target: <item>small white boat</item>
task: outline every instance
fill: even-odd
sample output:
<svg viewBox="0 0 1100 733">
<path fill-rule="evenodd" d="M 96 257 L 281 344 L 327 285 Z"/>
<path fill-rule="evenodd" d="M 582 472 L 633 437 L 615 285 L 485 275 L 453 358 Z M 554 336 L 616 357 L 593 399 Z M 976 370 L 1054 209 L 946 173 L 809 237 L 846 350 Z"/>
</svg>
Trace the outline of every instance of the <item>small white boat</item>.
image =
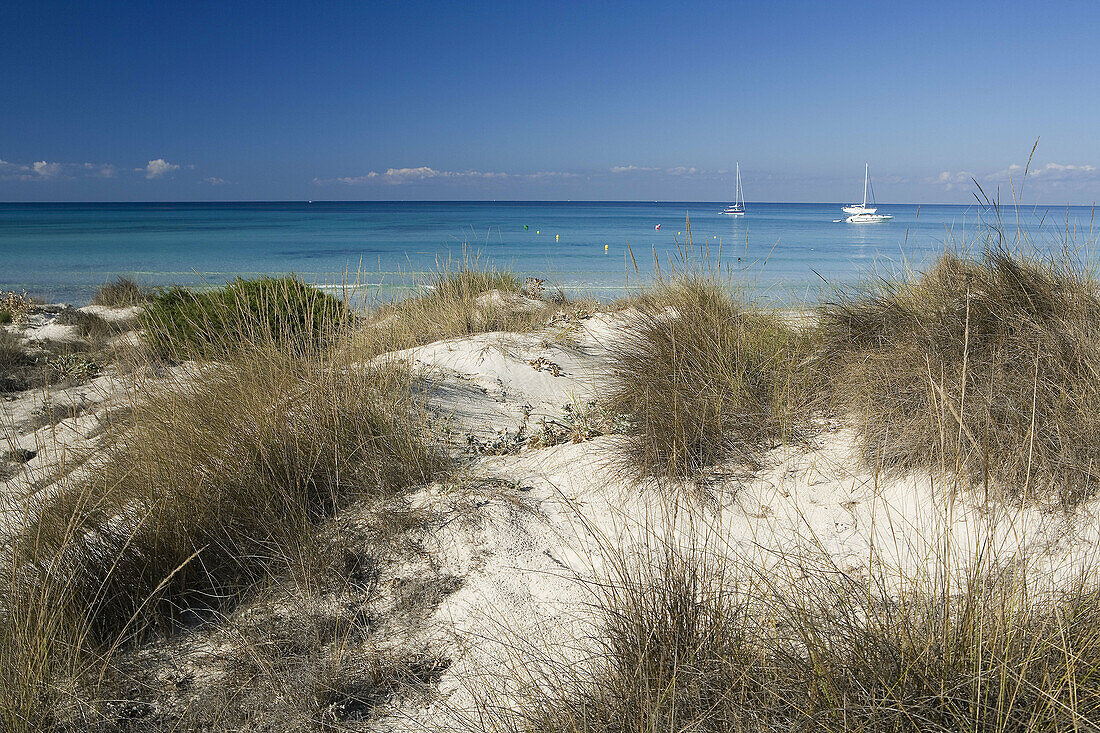
<svg viewBox="0 0 1100 733">
<path fill-rule="evenodd" d="M 846 218 L 845 222 L 852 223 L 873 223 L 885 221 L 892 219 L 892 215 L 872 213 L 865 212 L 852 215 Z"/>
<path fill-rule="evenodd" d="M 888 214 L 877 214 L 877 206 L 868 206 L 868 188 L 870 191 L 872 204 L 874 204 L 874 196 L 873 187 L 870 183 L 869 174 L 869 164 L 865 164 L 865 180 L 863 200 L 862 204 L 852 204 L 843 207 L 843 211 L 849 215 L 845 221 L 849 223 L 875 223 L 889 220 L 893 217 Z"/>
<path fill-rule="evenodd" d="M 735 199 L 720 213 L 724 215 L 735 216 L 745 216 L 745 204 L 739 167 L 739 161 L 736 166 L 736 182 Z"/>
</svg>

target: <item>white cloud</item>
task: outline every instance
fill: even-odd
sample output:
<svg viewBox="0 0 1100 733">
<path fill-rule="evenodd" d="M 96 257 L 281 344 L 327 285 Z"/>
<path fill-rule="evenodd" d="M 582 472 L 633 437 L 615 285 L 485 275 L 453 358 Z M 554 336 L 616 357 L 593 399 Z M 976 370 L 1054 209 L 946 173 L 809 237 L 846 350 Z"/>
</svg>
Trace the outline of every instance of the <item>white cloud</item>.
<svg viewBox="0 0 1100 733">
<path fill-rule="evenodd" d="M 632 164 L 630 165 L 611 166 L 610 172 L 616 174 L 640 172 L 651 172 L 661 170 L 657 167 L 637 166 Z"/>
<path fill-rule="evenodd" d="M 1056 181 L 1060 182 L 1084 180 L 1092 180 L 1100 177 L 1095 166 L 1089 165 L 1082 165 L 1047 163 L 1046 165 L 1029 171 L 1028 176 L 1044 181 Z"/>
<path fill-rule="evenodd" d="M 426 166 L 422 166 L 414 168 L 389 168 L 383 175 L 389 182 L 401 182 L 441 177 L 447 177 L 448 173 L 438 171 Z"/>
<path fill-rule="evenodd" d="M 45 160 L 37 161 L 27 164 L 23 164 L 0 160 L 0 178 L 9 180 L 40 181 L 62 180 L 83 176 L 106 178 L 113 178 L 116 174 L 116 169 L 112 164 L 70 163 L 49 162 Z"/>
<path fill-rule="evenodd" d="M 161 178 L 180 169 L 180 165 L 171 163 L 162 158 L 149 160 L 144 169 L 136 169 L 139 170 L 144 170 L 146 179 L 154 179 Z"/>
<path fill-rule="evenodd" d="M 5 178 L 28 178 L 32 176 L 27 176 L 27 172 L 31 170 L 29 166 L 10 162 L 0 159 L 0 177 Z"/>
<path fill-rule="evenodd" d="M 217 177 L 208 177 L 203 179 L 204 182 L 212 186 L 230 185 L 234 182 L 221 178 Z"/>
<path fill-rule="evenodd" d="M 100 164 L 84 163 L 82 167 L 87 176 L 102 178 L 113 178 L 117 177 L 117 168 L 112 164 Z"/>
<path fill-rule="evenodd" d="M 1056 183 L 1091 180 L 1099 177 L 1095 166 L 1084 164 L 1079 165 L 1071 164 L 1061 164 L 1051 162 L 1041 166 L 1037 165 L 1027 168 L 1018 164 L 1012 164 L 1007 168 L 990 174 L 987 179 L 996 182 L 1005 182 L 1010 179 L 1018 181 L 1022 179 L 1026 170 L 1027 179 L 1049 183 Z"/>
<path fill-rule="evenodd" d="M 34 173 L 38 176 L 45 179 L 50 179 L 57 178 L 63 175 L 63 166 L 58 163 L 51 163 L 44 161 L 34 162 L 32 166 Z"/>
<path fill-rule="evenodd" d="M 985 175 L 977 175 L 969 171 L 945 171 L 935 178 L 926 182 L 943 185 L 946 190 L 973 185 L 971 180 L 976 179 L 980 184 L 991 183 L 1007 183 L 1011 181 L 1018 186 L 1025 180 L 1034 185 L 1057 187 L 1095 181 L 1100 181 L 1100 171 L 1096 166 L 1085 164 L 1063 164 L 1051 162 L 1042 165 L 1034 165 L 1029 168 L 1017 163 Z"/>
<path fill-rule="evenodd" d="M 581 174 L 564 171 L 540 171 L 535 173 L 525 174 L 513 174 L 509 177 L 524 179 L 538 179 L 553 178 L 570 179 L 582 177 Z"/>
<path fill-rule="evenodd" d="M 695 167 L 678 166 L 666 169 L 667 173 L 672 175 L 681 176 L 694 175 L 700 173 L 701 171 Z"/>
<path fill-rule="evenodd" d="M 456 171 L 438 170 L 425 165 L 420 167 L 389 168 L 384 172 L 370 171 L 364 175 L 339 177 L 332 179 L 315 178 L 312 183 L 320 185 L 336 183 L 351 186 L 364 185 L 370 183 L 383 183 L 396 185 L 433 179 L 462 180 L 482 180 L 548 176 L 558 174 L 549 172 L 518 175 L 501 172 L 472 170 Z"/>
<path fill-rule="evenodd" d="M 959 171 L 955 172 L 949 171 L 942 171 L 938 177 L 926 180 L 929 183 L 943 185 L 946 190 L 952 190 L 960 186 L 966 186 L 971 184 L 974 174 L 969 171 Z"/>
</svg>

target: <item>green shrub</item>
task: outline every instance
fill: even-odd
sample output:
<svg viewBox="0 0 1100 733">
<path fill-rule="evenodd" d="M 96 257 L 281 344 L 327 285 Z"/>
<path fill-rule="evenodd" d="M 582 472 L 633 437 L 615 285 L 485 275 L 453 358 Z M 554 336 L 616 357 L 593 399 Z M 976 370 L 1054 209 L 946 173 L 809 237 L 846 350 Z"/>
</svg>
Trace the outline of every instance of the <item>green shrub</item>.
<svg viewBox="0 0 1100 733">
<path fill-rule="evenodd" d="M 146 341 L 156 355 L 169 358 L 210 357 L 233 350 L 247 343 L 267 340 L 288 344 L 322 344 L 330 341 L 348 314 L 340 300 L 291 276 L 278 278 L 262 277 L 254 280 L 236 279 L 223 288 L 200 291 L 173 288 L 155 295 L 139 319 L 139 326 L 145 330 Z"/>
</svg>

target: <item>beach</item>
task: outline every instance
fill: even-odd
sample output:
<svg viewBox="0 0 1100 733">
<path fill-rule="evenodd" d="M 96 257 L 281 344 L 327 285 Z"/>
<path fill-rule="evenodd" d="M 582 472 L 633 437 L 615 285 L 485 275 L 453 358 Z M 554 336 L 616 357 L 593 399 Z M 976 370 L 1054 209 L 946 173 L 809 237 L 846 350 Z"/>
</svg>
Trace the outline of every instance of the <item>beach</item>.
<svg viewBox="0 0 1100 733">
<path fill-rule="evenodd" d="M 1015 568 L 1029 578 L 1019 602 L 1043 604 L 1091 576 L 1100 546 L 1099 500 L 1088 494 L 1068 507 L 1049 495 L 1029 501 L 997 499 L 933 468 L 886 473 L 868 462 L 860 423 L 841 413 L 818 413 L 806 438 L 765 437 L 751 462 L 728 456 L 681 477 L 639 474 L 629 466 L 639 424 L 615 412 L 607 397 L 623 379 L 623 350 L 645 325 L 687 323 L 687 304 L 654 307 L 651 294 L 612 304 L 554 299 L 499 273 L 465 276 L 439 281 L 419 300 L 383 306 L 359 327 L 381 339 L 307 378 L 346 389 L 340 376 L 395 368 L 408 377 L 383 378 L 398 411 L 415 404 L 421 440 L 443 452 L 452 469 L 333 506 L 307 535 L 324 548 L 308 581 L 296 570 L 261 593 L 248 592 L 215 614 L 129 645 L 100 694 L 125 696 L 131 715 L 156 726 L 211 715 L 231 689 L 274 725 L 296 725 L 327 716 L 352 729 L 477 730 L 486 715 L 530 705 L 544 664 L 584 667 L 604 629 L 608 587 L 631 589 L 628 579 L 671 556 L 692 558 L 690 568 L 718 567 L 736 587 L 758 588 L 762 576 L 773 594 L 823 580 L 899 599 L 934 588 L 964 596 L 976 574 Z M 8 434 L 3 478 L 5 533 L 12 542 L 38 512 L 51 513 L 107 460 L 147 454 L 159 461 L 216 459 L 192 480 L 238 465 L 236 451 L 285 421 L 308 420 L 295 390 L 256 395 L 261 411 L 282 416 L 268 428 L 252 420 L 243 374 L 260 366 L 231 356 L 150 361 L 137 355 L 152 323 L 141 318 L 148 305 L 29 305 L 4 328 L 20 349 L 64 362 L 69 371 L 51 383 L 9 390 L 2 411 Z M 134 444 L 128 434 L 189 443 L 173 422 L 203 404 L 210 431 L 245 418 L 240 436 L 215 433 L 195 448 Z M 279 689 L 313 683 L 318 658 L 349 675 L 348 692 L 281 703 Z M 361 659 L 373 660 L 405 681 L 364 698 Z M 141 518 L 141 484 L 120 515 L 87 532 L 113 543 L 118 527 Z M 805 309 L 777 314 L 796 340 L 820 327 L 821 310 Z M 223 419 L 203 394 L 223 377 L 234 385 Z M 328 450 L 320 423 L 263 460 L 271 460 L 302 440 L 320 441 L 313 465 Z M 266 654 L 303 645 L 313 650 L 278 661 Z M 484 284 L 453 291 L 462 299 L 442 310 L 450 289 L 467 280 Z M 340 628 L 335 642 L 315 638 L 317 627 Z M 82 701 L 107 719 L 123 713 Z M 241 663 L 257 669 L 250 681 L 238 676 Z M 436 329 L 424 331 L 427 312 L 436 313 Z M 458 322 L 467 333 L 437 337 Z M 96 338 L 95 353 L 71 347 Z M 72 679 L 74 699 L 90 693 Z M 646 368 L 659 379 L 660 356 Z M 159 507 L 173 491 L 149 498 Z"/>
</svg>

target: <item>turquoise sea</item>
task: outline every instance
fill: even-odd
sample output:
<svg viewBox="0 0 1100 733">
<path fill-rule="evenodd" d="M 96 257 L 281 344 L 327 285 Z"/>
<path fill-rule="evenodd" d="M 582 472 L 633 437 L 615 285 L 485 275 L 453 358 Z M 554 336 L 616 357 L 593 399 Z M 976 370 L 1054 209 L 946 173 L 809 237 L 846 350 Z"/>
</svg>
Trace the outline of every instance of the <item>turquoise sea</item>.
<svg viewBox="0 0 1100 733">
<path fill-rule="evenodd" d="M 0 204 L 0 290 L 25 290 L 48 300 L 87 303 L 96 287 L 118 274 L 129 275 L 148 285 L 214 285 L 238 275 L 293 273 L 322 284 L 357 282 L 370 297 L 393 297 L 443 267 L 476 257 L 481 263 L 547 279 L 548 284 L 607 299 L 653 279 L 655 257 L 664 272 L 689 246 L 687 222 L 690 216 L 690 257 L 708 257 L 759 300 L 787 305 L 816 301 L 832 287 L 857 283 L 878 272 L 922 267 L 947 247 L 979 246 L 986 226 L 996 214 L 980 206 L 882 204 L 879 210 L 895 216 L 889 223 L 839 224 L 841 204 L 748 203 L 746 217 L 721 216 L 722 202 L 253 202 L 247 203 L 144 203 Z M 1092 209 L 1086 206 L 1002 210 L 1007 227 L 1015 232 L 1017 220 L 1042 247 L 1060 247 L 1068 238 L 1081 247 L 1092 246 Z"/>
</svg>

